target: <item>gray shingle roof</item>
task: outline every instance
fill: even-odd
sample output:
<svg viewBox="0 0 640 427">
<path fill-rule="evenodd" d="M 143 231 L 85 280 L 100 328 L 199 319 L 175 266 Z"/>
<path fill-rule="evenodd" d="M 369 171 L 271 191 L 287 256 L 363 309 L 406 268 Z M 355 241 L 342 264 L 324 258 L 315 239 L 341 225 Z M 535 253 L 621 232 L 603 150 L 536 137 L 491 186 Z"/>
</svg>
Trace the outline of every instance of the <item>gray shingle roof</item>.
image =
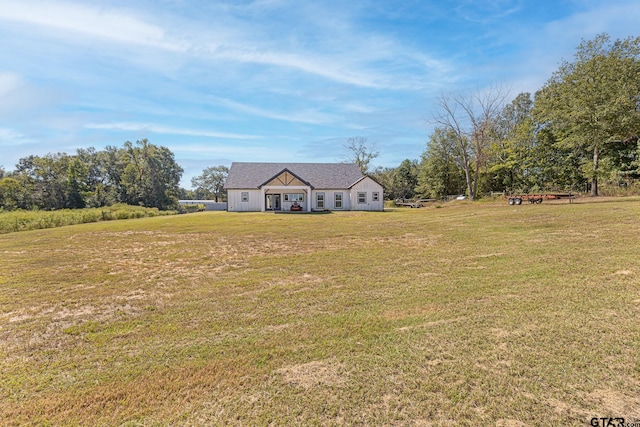
<svg viewBox="0 0 640 427">
<path fill-rule="evenodd" d="M 349 188 L 364 177 L 356 164 L 350 163 L 267 163 L 233 162 L 230 168 L 225 186 L 228 189 L 256 189 L 270 180 L 286 169 L 304 181 L 308 182 L 313 188 L 326 189 L 345 189 Z"/>
</svg>

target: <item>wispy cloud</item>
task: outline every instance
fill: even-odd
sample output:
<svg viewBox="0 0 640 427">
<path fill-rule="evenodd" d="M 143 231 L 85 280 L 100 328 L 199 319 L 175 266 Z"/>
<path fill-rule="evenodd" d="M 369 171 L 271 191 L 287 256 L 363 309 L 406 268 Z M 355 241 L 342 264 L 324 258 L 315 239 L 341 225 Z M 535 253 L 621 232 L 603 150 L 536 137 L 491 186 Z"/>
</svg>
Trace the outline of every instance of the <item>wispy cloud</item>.
<svg viewBox="0 0 640 427">
<path fill-rule="evenodd" d="M 637 28 L 640 21 L 640 9 L 636 0 L 618 2 L 614 4 L 608 2 L 574 13 L 567 17 L 550 22 L 546 27 L 547 35 L 553 38 L 556 45 L 559 40 L 564 44 L 569 43 L 575 48 L 581 38 L 590 39 L 605 31 L 615 37 L 624 37 L 630 34 L 637 34 Z"/>
<path fill-rule="evenodd" d="M 10 128 L 0 128 L 0 141 L 4 141 L 11 142 L 18 140 L 22 140 L 24 139 L 24 135 L 22 133 Z"/>
<path fill-rule="evenodd" d="M 265 118 L 297 123 L 314 124 L 326 124 L 335 120 L 336 116 L 310 110 L 286 114 L 269 109 L 261 108 L 220 97 L 211 97 L 214 101 L 224 106 L 232 109 L 236 111 L 245 113 L 256 116 Z"/>
<path fill-rule="evenodd" d="M 162 28 L 156 25 L 150 24 L 128 12 L 111 9 L 94 7 L 76 3 L 57 2 L 28 1 L 2 1 L 0 9 L 0 20 L 37 25 L 91 37 L 123 43 L 130 43 L 178 51 L 184 51 L 187 47 L 184 43 L 180 43 L 176 40 L 169 40 Z"/>
<path fill-rule="evenodd" d="M 446 65 L 442 59 L 430 58 L 423 52 L 414 52 L 389 37 L 370 34 L 344 24 L 336 24 L 329 8 L 313 7 L 313 13 L 324 13 L 329 26 L 328 31 L 340 31 L 331 37 L 316 39 L 289 39 L 277 35 L 286 31 L 270 14 L 265 21 L 248 23 L 217 8 L 212 25 L 188 29 L 183 18 L 166 19 L 162 22 L 153 22 L 154 16 L 129 10 L 92 6 L 77 3 L 25 0 L 18 2 L 0 0 L 0 20 L 43 27 L 63 34 L 80 35 L 100 41 L 132 46 L 151 47 L 182 55 L 185 60 L 190 56 L 208 61 L 244 63 L 277 67 L 294 70 L 343 84 L 372 89 L 406 89 L 425 84 L 427 76 L 438 76 Z M 274 4 L 282 6 L 278 1 L 252 3 L 250 11 L 268 10 L 274 15 Z M 421 69 L 424 79 L 408 78 L 408 72 L 417 66 Z M 315 18 L 307 24 L 321 22 L 326 20 Z M 234 27 L 225 22 L 233 18 Z M 303 9 L 302 5 L 295 4 L 297 9 Z M 87 41 L 74 39 L 78 43 Z M 389 70 L 385 72 L 385 62 Z"/>
<path fill-rule="evenodd" d="M 194 129 L 178 128 L 149 123 L 116 122 L 118 123 L 90 123 L 84 126 L 88 129 L 116 130 L 121 131 L 143 131 L 160 134 L 184 135 L 189 136 L 196 136 L 214 138 L 241 140 L 260 139 L 262 136 L 254 135 L 242 134 L 210 131 Z"/>
</svg>

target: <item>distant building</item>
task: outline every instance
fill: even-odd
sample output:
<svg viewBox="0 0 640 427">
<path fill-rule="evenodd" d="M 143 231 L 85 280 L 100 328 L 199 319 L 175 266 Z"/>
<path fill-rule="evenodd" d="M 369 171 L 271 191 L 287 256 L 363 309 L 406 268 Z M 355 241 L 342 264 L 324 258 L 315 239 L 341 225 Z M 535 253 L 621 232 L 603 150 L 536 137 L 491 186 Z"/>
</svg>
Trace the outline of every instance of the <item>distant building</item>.
<svg viewBox="0 0 640 427">
<path fill-rule="evenodd" d="M 263 163 L 235 162 L 230 167 L 225 187 L 227 191 L 227 211 L 283 211 L 300 210 L 305 211 L 346 210 L 382 211 L 384 206 L 382 185 L 369 176 L 363 175 L 355 164 L 337 163 Z"/>
</svg>

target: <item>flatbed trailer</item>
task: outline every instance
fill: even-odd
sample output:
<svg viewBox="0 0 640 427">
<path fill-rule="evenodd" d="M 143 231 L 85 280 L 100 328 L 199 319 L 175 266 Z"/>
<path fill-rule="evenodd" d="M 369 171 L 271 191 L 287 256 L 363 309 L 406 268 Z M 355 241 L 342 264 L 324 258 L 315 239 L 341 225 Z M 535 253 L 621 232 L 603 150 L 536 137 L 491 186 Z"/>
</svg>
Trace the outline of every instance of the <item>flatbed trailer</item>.
<svg viewBox="0 0 640 427">
<path fill-rule="evenodd" d="M 401 206 L 413 208 L 417 208 L 424 207 L 422 203 L 418 201 L 405 201 L 401 199 L 396 199 L 394 202 L 396 206 L 400 207 Z"/>
<path fill-rule="evenodd" d="M 421 198 L 413 200 L 408 200 L 399 198 L 394 200 L 395 205 L 397 206 L 401 206 L 413 208 L 418 208 L 422 207 L 426 204 L 424 203 L 436 202 L 437 200 L 438 199 L 433 199 Z"/>
<path fill-rule="evenodd" d="M 511 195 L 505 196 L 508 200 L 509 205 L 520 205 L 523 201 L 527 201 L 531 204 L 540 204 L 544 200 L 569 199 L 570 204 L 575 196 L 571 193 L 545 193 L 543 194 L 533 194 Z"/>
</svg>

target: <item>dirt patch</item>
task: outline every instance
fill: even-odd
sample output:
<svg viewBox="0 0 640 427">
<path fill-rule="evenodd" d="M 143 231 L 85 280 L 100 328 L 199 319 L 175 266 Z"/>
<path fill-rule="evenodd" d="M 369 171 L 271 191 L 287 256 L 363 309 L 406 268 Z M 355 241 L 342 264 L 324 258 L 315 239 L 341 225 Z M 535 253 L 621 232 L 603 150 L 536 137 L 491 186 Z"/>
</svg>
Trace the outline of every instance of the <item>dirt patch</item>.
<svg viewBox="0 0 640 427">
<path fill-rule="evenodd" d="M 589 393 L 587 396 L 588 399 L 601 405 L 610 413 L 619 416 L 627 418 L 633 417 L 640 418 L 640 397 L 632 397 L 616 390 L 608 389 L 602 389 Z"/>
<path fill-rule="evenodd" d="M 619 270 L 614 273 L 614 275 L 620 275 L 625 276 L 632 275 L 633 273 L 632 271 L 628 270 Z"/>
<path fill-rule="evenodd" d="M 284 382 L 307 389 L 317 386 L 341 386 L 346 382 L 347 376 L 346 370 L 344 365 L 338 362 L 332 361 L 315 361 L 307 363 L 291 366 L 280 369 L 278 373 L 282 375 Z"/>
</svg>

